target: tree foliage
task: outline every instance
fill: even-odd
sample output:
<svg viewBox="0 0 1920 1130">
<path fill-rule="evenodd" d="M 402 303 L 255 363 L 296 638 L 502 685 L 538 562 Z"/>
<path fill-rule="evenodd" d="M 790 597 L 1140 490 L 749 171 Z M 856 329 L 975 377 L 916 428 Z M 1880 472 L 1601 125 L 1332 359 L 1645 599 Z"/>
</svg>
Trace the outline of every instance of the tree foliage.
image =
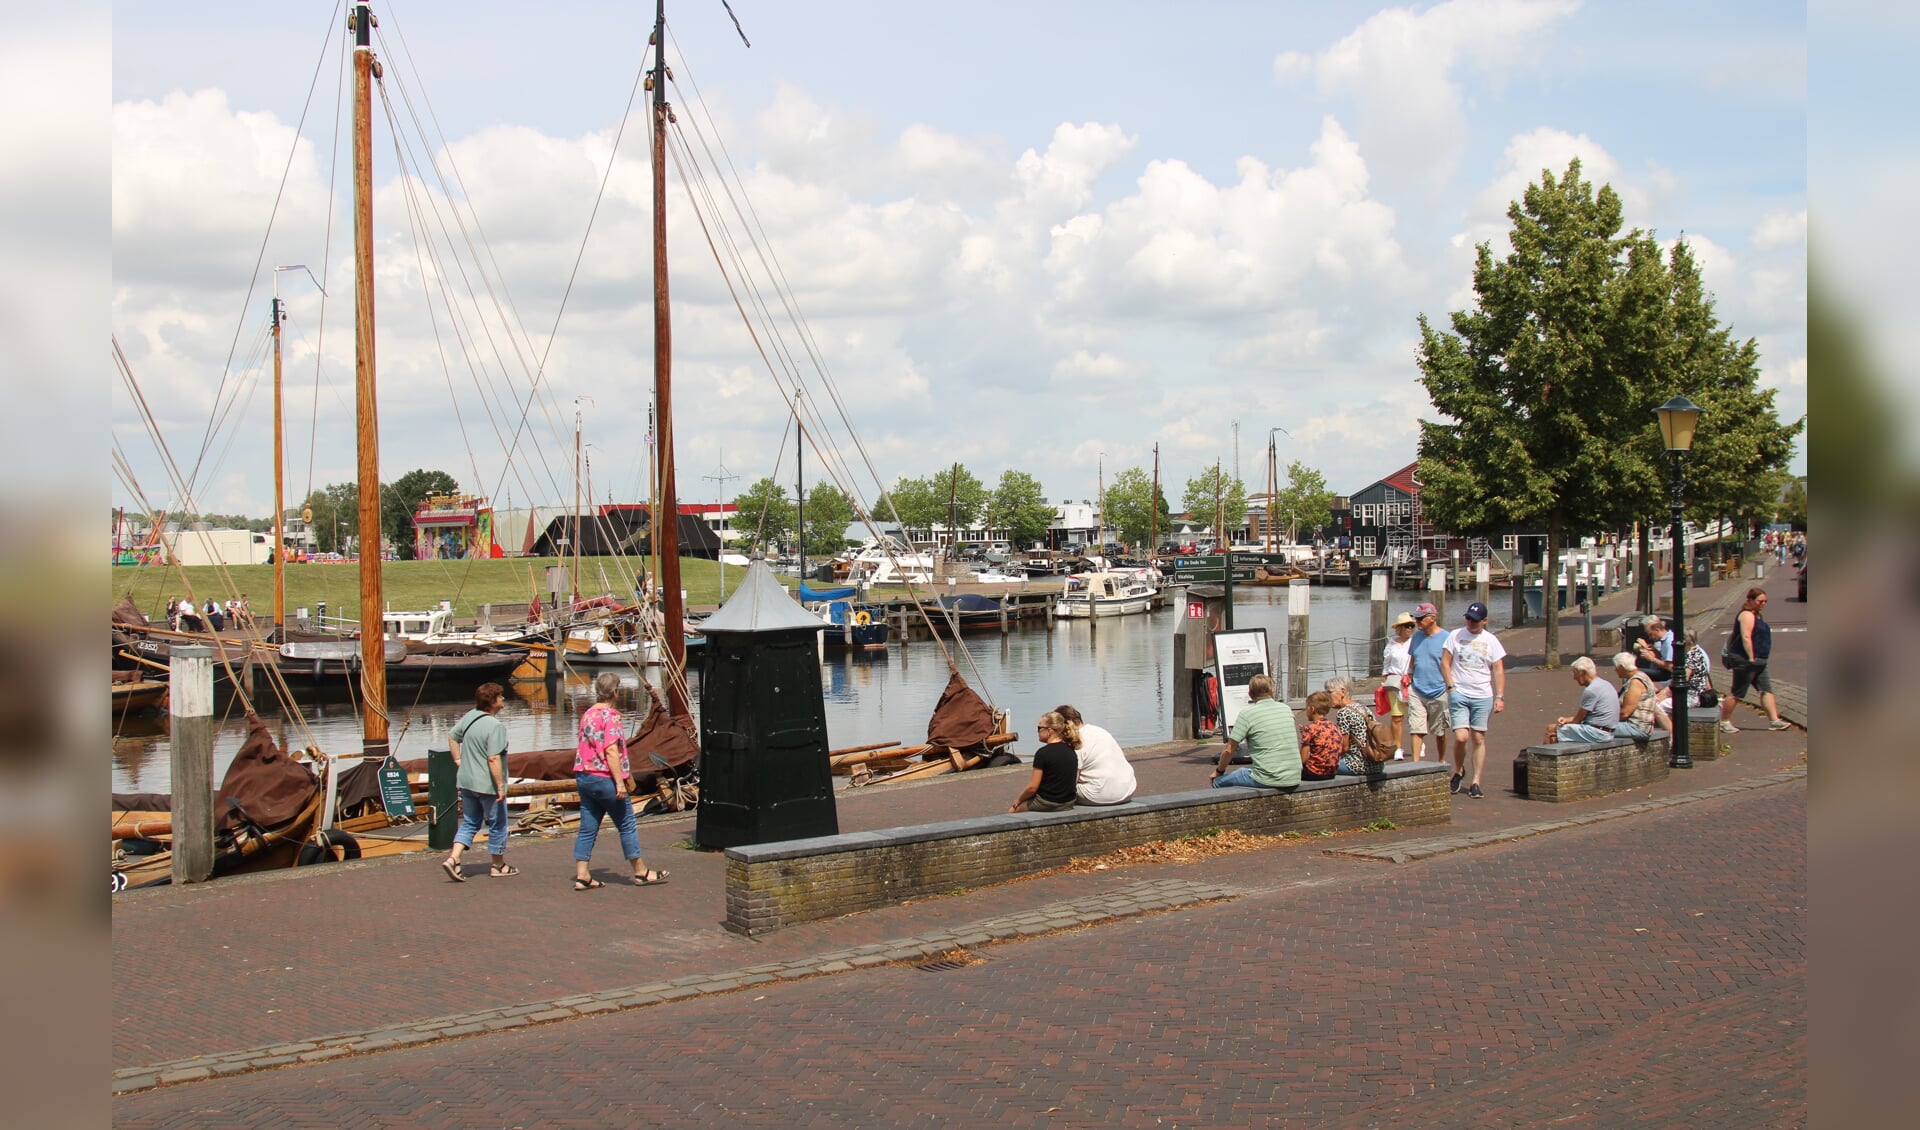
<svg viewBox="0 0 1920 1130">
<path fill-rule="evenodd" d="M 906 529 L 927 529 L 944 521 L 946 510 L 944 494 L 936 504 L 931 484 L 927 480 L 902 477 L 876 500 L 874 515 L 883 521 L 897 521 Z"/>
<path fill-rule="evenodd" d="M 1270 502 L 1271 521 L 1287 529 L 1289 543 L 1297 543 L 1299 529 L 1316 530 L 1330 525 L 1332 520 L 1331 508 L 1334 497 L 1322 473 L 1296 460 L 1288 464 L 1285 483 L 1277 488 L 1276 495 Z"/>
<path fill-rule="evenodd" d="M 737 509 L 733 525 L 737 534 L 736 545 L 748 552 L 760 551 L 784 542 L 794 529 L 795 509 L 782 487 L 770 476 L 754 482 L 733 501 Z"/>
<path fill-rule="evenodd" d="M 310 511 L 315 550 L 322 553 L 343 552 L 343 538 L 351 539 L 358 536 L 358 500 L 357 485 L 353 482 L 331 484 L 314 490 L 299 504 L 302 511 Z"/>
<path fill-rule="evenodd" d="M 1106 488 L 1104 499 L 1106 518 L 1109 524 L 1117 527 L 1124 542 L 1135 547 L 1146 545 L 1156 529 L 1164 534 L 1170 525 L 1164 492 L 1157 492 L 1150 476 L 1141 468 L 1131 467 L 1120 471 Z"/>
<path fill-rule="evenodd" d="M 1010 469 L 1003 472 L 987 503 L 986 525 L 990 528 L 1003 530 L 1013 545 L 1023 547 L 1043 539 L 1053 519 L 1055 511 L 1046 501 L 1040 482 L 1028 473 Z"/>
<path fill-rule="evenodd" d="M 1637 229 L 1623 233 L 1622 206 L 1614 190 L 1582 180 L 1577 159 L 1559 179 L 1548 170 L 1509 208 L 1511 252 L 1496 261 L 1488 244 L 1478 246 L 1473 277 L 1476 306 L 1450 315 L 1450 333 L 1420 318 L 1419 368 L 1440 420 L 1422 422 L 1419 465 L 1424 513 L 1439 528 L 1461 535 L 1491 535 L 1511 526 L 1544 526 L 1548 535 L 1547 574 L 1556 575 L 1559 547 L 1565 538 L 1665 514 L 1664 450 L 1653 409 L 1681 392 L 1706 409 L 1688 472 L 1692 509 L 1706 517 L 1745 512 L 1753 477 L 1784 463 L 1799 425 L 1782 428 L 1773 416 L 1771 395 L 1756 392 L 1757 352 L 1751 341 L 1737 346 L 1715 318 L 1689 249 L 1677 243 L 1670 265 L 1651 236 Z M 1557 601 L 1546 601 L 1546 653 L 1550 667 L 1559 661 Z"/>
<path fill-rule="evenodd" d="M 1215 533 L 1224 541 L 1227 531 L 1237 528 L 1245 522 L 1247 503 L 1244 483 L 1237 477 L 1226 474 L 1217 463 L 1187 481 L 1181 507 L 1195 519 L 1212 525 L 1224 520 L 1224 527 L 1215 526 Z"/>
<path fill-rule="evenodd" d="M 805 530 L 803 536 L 805 553 L 817 556 L 837 554 L 846 548 L 846 529 L 855 518 L 853 506 L 844 493 L 831 483 L 823 481 L 815 484 L 808 490 L 804 510 Z"/>
<path fill-rule="evenodd" d="M 1788 481 L 1782 494 L 1775 515 L 1775 521 L 1791 525 L 1794 529 L 1803 531 L 1807 528 L 1808 514 L 1808 494 L 1804 479 L 1794 478 Z"/>
<path fill-rule="evenodd" d="M 936 521 L 956 532 L 977 527 L 987 506 L 988 492 L 980 480 L 960 464 L 956 463 L 932 477 L 928 485 L 939 514 Z"/>
</svg>

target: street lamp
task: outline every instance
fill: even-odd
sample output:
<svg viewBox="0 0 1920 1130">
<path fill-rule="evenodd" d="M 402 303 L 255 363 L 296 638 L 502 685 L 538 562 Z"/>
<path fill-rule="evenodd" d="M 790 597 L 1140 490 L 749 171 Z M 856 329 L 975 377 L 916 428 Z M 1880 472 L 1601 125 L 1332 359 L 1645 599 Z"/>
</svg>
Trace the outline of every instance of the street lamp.
<svg viewBox="0 0 1920 1130">
<path fill-rule="evenodd" d="M 1686 650 L 1684 598 L 1687 564 L 1683 510 L 1685 478 L 1683 464 L 1693 444 L 1697 422 L 1702 410 L 1685 396 L 1676 396 L 1656 410 L 1670 465 L 1671 538 L 1674 548 L 1672 638 L 1676 645 L 1676 656 L 1684 657 Z M 1689 753 L 1688 684 L 1687 666 L 1683 657 L 1674 667 L 1671 685 L 1672 717 L 1672 737 L 1670 743 L 1670 768 L 1681 769 L 1694 767 Z"/>
</svg>

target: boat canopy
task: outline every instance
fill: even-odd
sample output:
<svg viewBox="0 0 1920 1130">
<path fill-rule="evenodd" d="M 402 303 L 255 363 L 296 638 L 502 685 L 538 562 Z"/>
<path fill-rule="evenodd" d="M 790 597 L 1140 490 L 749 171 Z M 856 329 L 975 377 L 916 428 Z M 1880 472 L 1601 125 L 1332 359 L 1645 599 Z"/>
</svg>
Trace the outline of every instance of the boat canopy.
<svg viewBox="0 0 1920 1130">
<path fill-rule="evenodd" d="M 804 602 L 819 602 L 845 599 L 857 595 L 858 589 L 853 586 L 845 586 L 828 589 L 815 589 L 808 586 L 803 579 L 799 587 L 799 597 Z"/>
</svg>

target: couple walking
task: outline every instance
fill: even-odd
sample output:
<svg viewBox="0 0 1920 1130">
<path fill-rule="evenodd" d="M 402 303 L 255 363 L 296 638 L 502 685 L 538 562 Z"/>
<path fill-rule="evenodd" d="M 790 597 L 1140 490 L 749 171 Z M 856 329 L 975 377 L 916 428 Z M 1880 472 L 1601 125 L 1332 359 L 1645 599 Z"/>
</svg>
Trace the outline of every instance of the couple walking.
<svg viewBox="0 0 1920 1130">
<path fill-rule="evenodd" d="M 631 867 L 633 884 L 645 886 L 667 882 L 669 872 L 647 868 L 642 855 L 630 793 L 630 774 L 623 721 L 614 703 L 620 684 L 616 674 L 606 671 L 595 680 L 596 703 L 580 717 L 574 772 L 581 805 L 580 824 L 575 843 L 573 890 L 583 892 L 606 886 L 591 875 L 589 864 L 603 818 L 611 820 L 620 837 L 623 855 Z M 482 824 L 487 824 L 491 877 L 517 876 L 520 870 L 507 862 L 507 730 L 498 716 L 505 703 L 504 689 L 497 683 L 485 683 L 476 692 L 475 706 L 456 724 L 449 738 L 456 769 L 462 816 L 450 854 L 440 865 L 451 881 L 465 882 L 461 859 L 472 846 Z"/>
</svg>

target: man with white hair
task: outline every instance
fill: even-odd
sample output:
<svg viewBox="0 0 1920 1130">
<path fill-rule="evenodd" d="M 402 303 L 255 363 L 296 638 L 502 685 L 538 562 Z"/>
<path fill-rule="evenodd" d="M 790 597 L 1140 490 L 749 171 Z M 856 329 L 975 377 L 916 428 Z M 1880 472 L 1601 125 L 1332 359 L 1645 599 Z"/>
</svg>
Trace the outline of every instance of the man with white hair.
<svg viewBox="0 0 1920 1130">
<path fill-rule="evenodd" d="M 1571 664 L 1573 678 L 1582 689 L 1578 708 L 1573 715 L 1560 717 L 1546 730 L 1547 742 L 1601 742 L 1615 738 L 1614 728 L 1619 722 L 1619 697 L 1612 685 L 1599 677 L 1596 664 L 1590 657 L 1581 656 Z"/>
</svg>

